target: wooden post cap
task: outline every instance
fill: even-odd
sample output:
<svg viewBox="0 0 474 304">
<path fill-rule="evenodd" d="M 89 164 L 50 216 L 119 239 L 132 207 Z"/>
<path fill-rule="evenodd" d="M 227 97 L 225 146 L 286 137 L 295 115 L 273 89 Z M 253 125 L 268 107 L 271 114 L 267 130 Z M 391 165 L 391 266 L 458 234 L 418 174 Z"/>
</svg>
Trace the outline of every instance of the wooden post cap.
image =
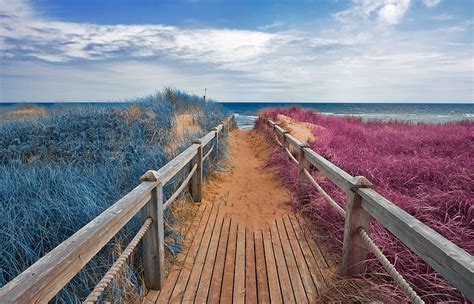
<svg viewBox="0 0 474 304">
<path fill-rule="evenodd" d="M 352 182 L 354 188 L 372 188 L 373 186 L 373 185 L 368 179 L 363 176 L 357 176 L 355 177 L 354 177 Z"/>
<path fill-rule="evenodd" d="M 194 144 L 201 144 L 201 142 L 202 144 L 201 139 L 195 139 L 191 142 Z"/>
<path fill-rule="evenodd" d="M 159 176 L 156 171 L 152 170 L 148 170 L 145 174 L 140 177 L 140 181 L 142 182 L 146 181 L 147 182 L 155 182 L 157 181 Z"/>
</svg>

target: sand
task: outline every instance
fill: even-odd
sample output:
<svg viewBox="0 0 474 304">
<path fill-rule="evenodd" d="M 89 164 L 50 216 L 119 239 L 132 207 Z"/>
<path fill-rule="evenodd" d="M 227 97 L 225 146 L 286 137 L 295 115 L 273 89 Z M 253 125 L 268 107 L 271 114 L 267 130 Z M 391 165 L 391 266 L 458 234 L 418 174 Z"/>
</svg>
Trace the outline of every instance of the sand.
<svg viewBox="0 0 474 304">
<path fill-rule="evenodd" d="M 310 123 L 306 122 L 301 122 L 293 119 L 287 116 L 278 114 L 277 117 L 276 123 L 288 131 L 292 135 L 299 140 L 304 143 L 311 141 L 315 139 L 314 130 L 319 129 L 324 129 L 324 127 Z"/>
<path fill-rule="evenodd" d="M 234 130 L 229 136 L 229 150 L 228 171 L 214 173 L 204 187 L 204 201 L 221 202 L 221 210 L 239 221 L 244 222 L 249 226 L 257 226 L 268 223 L 277 218 L 281 218 L 284 214 L 292 212 L 290 195 L 272 171 L 265 167 L 270 147 L 263 135 L 255 131 Z"/>
</svg>

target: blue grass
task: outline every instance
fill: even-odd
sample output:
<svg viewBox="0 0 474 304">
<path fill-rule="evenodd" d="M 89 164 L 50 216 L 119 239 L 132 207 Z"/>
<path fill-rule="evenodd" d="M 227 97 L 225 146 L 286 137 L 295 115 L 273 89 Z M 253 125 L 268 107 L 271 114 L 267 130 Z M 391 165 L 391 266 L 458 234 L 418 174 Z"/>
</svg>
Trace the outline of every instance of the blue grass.
<svg viewBox="0 0 474 304">
<path fill-rule="evenodd" d="M 137 185 L 141 174 L 150 169 L 158 169 L 173 157 L 164 151 L 172 138 L 173 116 L 193 109 L 202 130 L 202 135 L 218 124 L 225 114 L 218 104 L 211 102 L 204 103 L 202 98 L 173 89 L 166 90 L 121 104 L 67 108 L 38 118 L 0 123 L 0 287 L 5 284 L 94 218 Z M 137 215 L 59 294 L 54 301 L 58 303 L 69 303 L 78 302 L 85 297 L 114 261 L 113 243 L 119 240 L 125 246 L 139 228 L 141 218 Z M 165 246 L 173 254 L 179 253 L 181 236 L 173 231 L 166 231 L 174 241 Z M 177 178 L 173 179 L 165 189 L 165 197 L 169 197 L 185 175 L 183 171 Z M 141 267 L 137 257 L 132 268 L 134 280 L 138 285 Z M 177 154 L 189 145 L 192 138 L 186 137 L 173 155 Z M 167 214 L 167 219 L 172 221 L 172 215 Z"/>
</svg>

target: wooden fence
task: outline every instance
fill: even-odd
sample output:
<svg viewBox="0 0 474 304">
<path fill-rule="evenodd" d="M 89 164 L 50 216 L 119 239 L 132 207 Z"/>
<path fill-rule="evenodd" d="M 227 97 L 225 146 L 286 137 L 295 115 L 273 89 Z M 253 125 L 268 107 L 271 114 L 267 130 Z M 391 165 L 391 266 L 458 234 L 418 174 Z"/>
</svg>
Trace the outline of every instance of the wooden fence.
<svg viewBox="0 0 474 304">
<path fill-rule="evenodd" d="M 297 194 L 299 198 L 304 198 L 306 194 L 302 192 L 304 182 L 308 180 L 331 206 L 335 208 L 345 219 L 343 246 L 343 257 L 340 271 L 342 275 L 362 274 L 366 270 L 365 262 L 370 249 L 406 294 L 414 302 L 422 302 L 421 300 L 372 241 L 370 237 L 370 223 L 372 219 L 376 220 L 460 291 L 470 300 L 474 302 L 474 260 L 472 256 L 462 249 L 400 208 L 372 189 L 372 185 L 366 178 L 359 176 L 354 177 L 330 162 L 291 135 L 284 129 L 272 121 L 264 118 L 266 122 L 273 130 L 276 142 L 285 149 L 288 155 L 298 166 L 298 177 Z M 345 210 L 338 205 L 321 187 L 311 175 L 311 167 L 316 168 L 342 190 L 347 194 L 347 205 Z M 292 153 L 292 148 L 298 152 L 298 159 Z"/>
<path fill-rule="evenodd" d="M 160 290 L 165 278 L 164 259 L 164 226 L 163 213 L 185 188 L 189 188 L 192 197 L 195 202 L 201 201 L 202 191 L 202 164 L 214 150 L 218 150 L 220 134 L 225 134 L 231 129 L 235 127 L 235 116 L 228 117 L 219 125 L 200 139 L 195 141 L 184 151 L 157 171 L 148 171 L 141 177 L 141 183 L 126 195 L 90 222 L 27 269 L 10 282 L 0 289 L 0 303 L 45 303 L 54 297 L 116 234 L 123 227 L 140 211 L 143 223 L 142 228 L 129 246 L 132 250 L 143 236 L 143 257 L 145 286 L 149 290 Z M 163 197 L 163 186 L 187 165 L 187 176 L 182 183 L 165 203 Z M 205 148 L 215 138 L 215 145 L 209 148 L 207 153 L 203 155 Z M 118 260 L 111 269 L 124 263 L 125 257 Z M 102 281 L 110 282 L 111 278 L 106 275 Z M 95 289 L 102 291 L 107 284 L 104 284 Z"/>
</svg>

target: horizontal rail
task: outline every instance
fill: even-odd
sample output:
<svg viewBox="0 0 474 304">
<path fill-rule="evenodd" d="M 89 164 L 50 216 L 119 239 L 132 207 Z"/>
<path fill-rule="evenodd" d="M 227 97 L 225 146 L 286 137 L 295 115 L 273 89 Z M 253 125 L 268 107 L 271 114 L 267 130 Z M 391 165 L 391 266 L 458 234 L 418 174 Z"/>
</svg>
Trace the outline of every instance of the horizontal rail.
<svg viewBox="0 0 474 304">
<path fill-rule="evenodd" d="M 188 175 L 185 179 L 180 186 L 167 201 L 163 204 L 163 208 L 164 210 L 168 208 L 169 206 L 179 195 L 186 187 L 189 183 L 190 180 L 194 174 L 196 170 L 198 165 L 196 163 L 191 170 Z"/>
<path fill-rule="evenodd" d="M 109 242 L 113 237 L 151 198 L 150 191 L 157 185 L 152 182 L 142 182 L 142 183 L 66 240 L 44 256 L 26 270 L 0 289 L 0 301 L 6 303 L 14 302 L 21 303 L 28 303 L 47 302 L 82 269 L 103 246 Z"/>
<path fill-rule="evenodd" d="M 201 141 L 202 147 L 205 147 L 209 142 L 215 138 L 216 132 L 217 131 L 211 131 L 205 135 L 201 138 Z"/>
<path fill-rule="evenodd" d="M 358 192 L 362 198 L 362 208 L 366 210 L 369 214 L 379 222 L 405 244 L 409 248 L 434 269 L 440 273 L 466 296 L 472 301 L 474 298 L 474 261 L 473 257 L 465 251 L 394 204 L 373 190 L 367 189 L 359 189 Z"/>
<path fill-rule="evenodd" d="M 162 183 L 163 185 L 167 182 L 173 177 L 192 160 L 197 153 L 200 144 L 193 144 L 173 159 L 164 166 L 157 171 L 151 170 L 147 171 L 141 178 L 141 180 L 153 181 L 157 183 Z"/>
</svg>

